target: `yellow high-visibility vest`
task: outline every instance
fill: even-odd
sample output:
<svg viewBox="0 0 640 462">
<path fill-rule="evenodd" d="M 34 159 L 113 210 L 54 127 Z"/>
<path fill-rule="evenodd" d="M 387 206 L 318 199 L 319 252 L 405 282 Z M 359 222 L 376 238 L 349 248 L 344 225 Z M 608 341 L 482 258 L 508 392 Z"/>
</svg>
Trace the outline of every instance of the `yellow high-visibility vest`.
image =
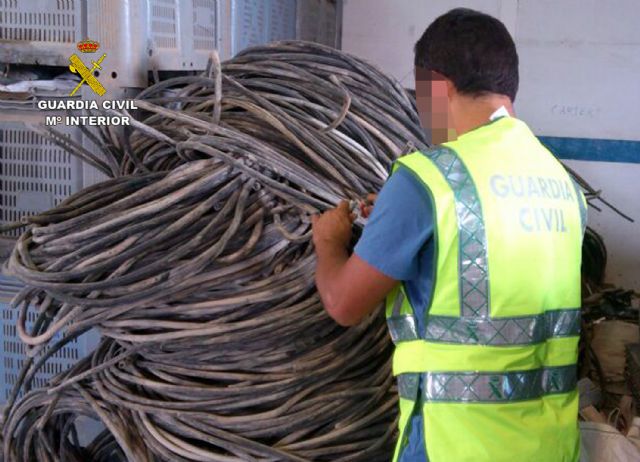
<svg viewBox="0 0 640 462">
<path fill-rule="evenodd" d="M 579 459 L 578 402 L 576 368 L 580 321 L 580 282 L 581 246 L 586 220 L 585 198 L 560 163 L 537 139 L 522 121 L 505 116 L 473 130 L 448 143 L 400 158 L 393 169 L 402 166 L 414 174 L 430 195 L 434 208 L 434 283 L 430 302 L 420 326 L 402 283 L 387 297 L 387 320 L 395 348 L 393 364 L 400 395 L 400 436 L 393 461 L 401 461 L 408 436 L 408 423 L 413 412 L 422 410 L 425 447 L 428 462 L 575 462 Z"/>
</svg>

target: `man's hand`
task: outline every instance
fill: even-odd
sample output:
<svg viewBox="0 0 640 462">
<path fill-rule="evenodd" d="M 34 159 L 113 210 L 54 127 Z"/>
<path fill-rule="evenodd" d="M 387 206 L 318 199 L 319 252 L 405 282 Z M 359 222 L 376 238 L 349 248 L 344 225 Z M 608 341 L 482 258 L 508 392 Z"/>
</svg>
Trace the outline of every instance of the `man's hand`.
<svg viewBox="0 0 640 462">
<path fill-rule="evenodd" d="M 363 218 L 368 218 L 372 212 L 377 198 L 377 194 L 370 193 L 372 194 L 368 194 L 365 201 L 361 202 L 360 207 L 360 211 Z"/>
<path fill-rule="evenodd" d="M 337 208 L 326 212 L 320 216 L 313 216 L 313 239 L 317 256 L 316 285 L 327 313 L 338 323 L 344 326 L 355 325 L 376 308 L 383 300 L 386 295 L 398 282 L 378 271 L 355 254 L 350 257 L 346 248 L 350 242 L 354 217 L 350 210 L 348 202 L 342 201 Z M 372 208 L 376 195 L 368 195 L 365 207 Z"/>
<path fill-rule="evenodd" d="M 313 241 L 317 250 L 322 249 L 327 247 L 334 248 L 346 249 L 351 239 L 353 222 L 355 216 L 351 213 L 348 201 L 342 201 L 337 208 L 327 211 L 321 215 L 312 216 Z"/>
</svg>

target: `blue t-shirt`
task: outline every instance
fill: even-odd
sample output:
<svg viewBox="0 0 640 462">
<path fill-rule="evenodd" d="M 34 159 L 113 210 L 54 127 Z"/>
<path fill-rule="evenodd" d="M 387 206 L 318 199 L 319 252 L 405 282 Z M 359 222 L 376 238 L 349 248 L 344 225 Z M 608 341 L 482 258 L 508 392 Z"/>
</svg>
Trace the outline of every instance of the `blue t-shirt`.
<svg viewBox="0 0 640 462">
<path fill-rule="evenodd" d="M 379 193 L 372 213 L 355 248 L 355 252 L 359 257 L 384 274 L 396 280 L 404 282 L 409 300 L 414 309 L 420 334 L 424 336 L 424 322 L 425 310 L 429 306 L 433 283 L 435 246 L 433 237 L 434 207 L 428 191 L 418 178 L 407 168 L 400 166 L 389 178 Z"/>
<path fill-rule="evenodd" d="M 379 193 L 372 213 L 355 248 L 355 254 L 384 274 L 396 280 L 404 282 L 409 300 L 414 310 L 420 336 L 424 336 L 424 321 L 432 294 L 434 271 L 435 245 L 433 237 L 434 209 L 433 202 L 426 188 L 414 174 L 401 165 L 389 178 Z M 422 405 L 415 405 L 408 427 L 408 441 L 399 458 L 399 462 L 426 461 L 423 427 Z M 422 390 L 422 378 L 420 378 L 420 387 Z"/>
</svg>

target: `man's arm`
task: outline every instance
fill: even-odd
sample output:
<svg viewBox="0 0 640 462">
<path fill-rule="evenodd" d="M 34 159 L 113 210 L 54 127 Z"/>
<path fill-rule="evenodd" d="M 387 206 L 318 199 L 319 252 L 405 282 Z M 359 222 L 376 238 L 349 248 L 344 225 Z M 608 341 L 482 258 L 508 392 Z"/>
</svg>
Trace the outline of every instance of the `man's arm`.
<svg viewBox="0 0 640 462">
<path fill-rule="evenodd" d="M 421 261 L 422 250 L 429 242 L 433 234 L 433 209 L 430 197 L 424 187 L 412 173 L 400 167 L 390 176 L 377 197 L 371 195 L 361 209 L 363 216 L 370 216 L 352 256 L 348 255 L 347 246 L 351 239 L 353 217 L 346 202 L 314 219 L 313 231 L 317 257 L 316 284 L 328 313 L 340 324 L 352 325 L 357 323 L 377 306 L 399 281 L 418 281 L 427 263 L 430 269 L 433 263 Z"/>
<path fill-rule="evenodd" d="M 327 313 L 340 325 L 349 326 L 357 324 L 377 307 L 398 282 L 382 273 L 356 255 L 349 256 L 347 248 L 351 235 L 353 217 L 350 213 L 348 203 L 343 201 L 337 208 L 313 218 L 313 237 L 317 256 L 316 285 Z"/>
</svg>

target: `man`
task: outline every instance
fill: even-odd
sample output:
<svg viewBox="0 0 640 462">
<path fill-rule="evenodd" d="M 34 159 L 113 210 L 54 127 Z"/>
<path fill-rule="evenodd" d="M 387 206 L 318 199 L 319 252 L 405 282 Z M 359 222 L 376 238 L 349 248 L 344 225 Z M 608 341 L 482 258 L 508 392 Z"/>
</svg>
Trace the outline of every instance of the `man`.
<svg viewBox="0 0 640 462">
<path fill-rule="evenodd" d="M 434 20 L 415 46 L 416 92 L 421 119 L 435 146 L 425 153 L 417 152 L 399 159 L 376 200 L 367 225 L 353 255 L 347 254 L 353 218 L 346 202 L 314 219 L 313 229 L 317 258 L 316 284 L 328 313 L 341 325 L 355 325 L 387 298 L 387 316 L 391 336 L 396 346 L 393 365 L 400 396 L 400 435 L 393 460 L 443 462 L 573 462 L 579 459 L 579 437 L 577 419 L 576 363 L 579 326 L 581 245 L 586 216 L 585 199 L 557 160 L 538 141 L 525 124 L 514 117 L 512 105 L 518 86 L 518 58 L 513 41 L 503 24 L 491 16 L 467 9 L 455 9 Z"/>
</svg>

